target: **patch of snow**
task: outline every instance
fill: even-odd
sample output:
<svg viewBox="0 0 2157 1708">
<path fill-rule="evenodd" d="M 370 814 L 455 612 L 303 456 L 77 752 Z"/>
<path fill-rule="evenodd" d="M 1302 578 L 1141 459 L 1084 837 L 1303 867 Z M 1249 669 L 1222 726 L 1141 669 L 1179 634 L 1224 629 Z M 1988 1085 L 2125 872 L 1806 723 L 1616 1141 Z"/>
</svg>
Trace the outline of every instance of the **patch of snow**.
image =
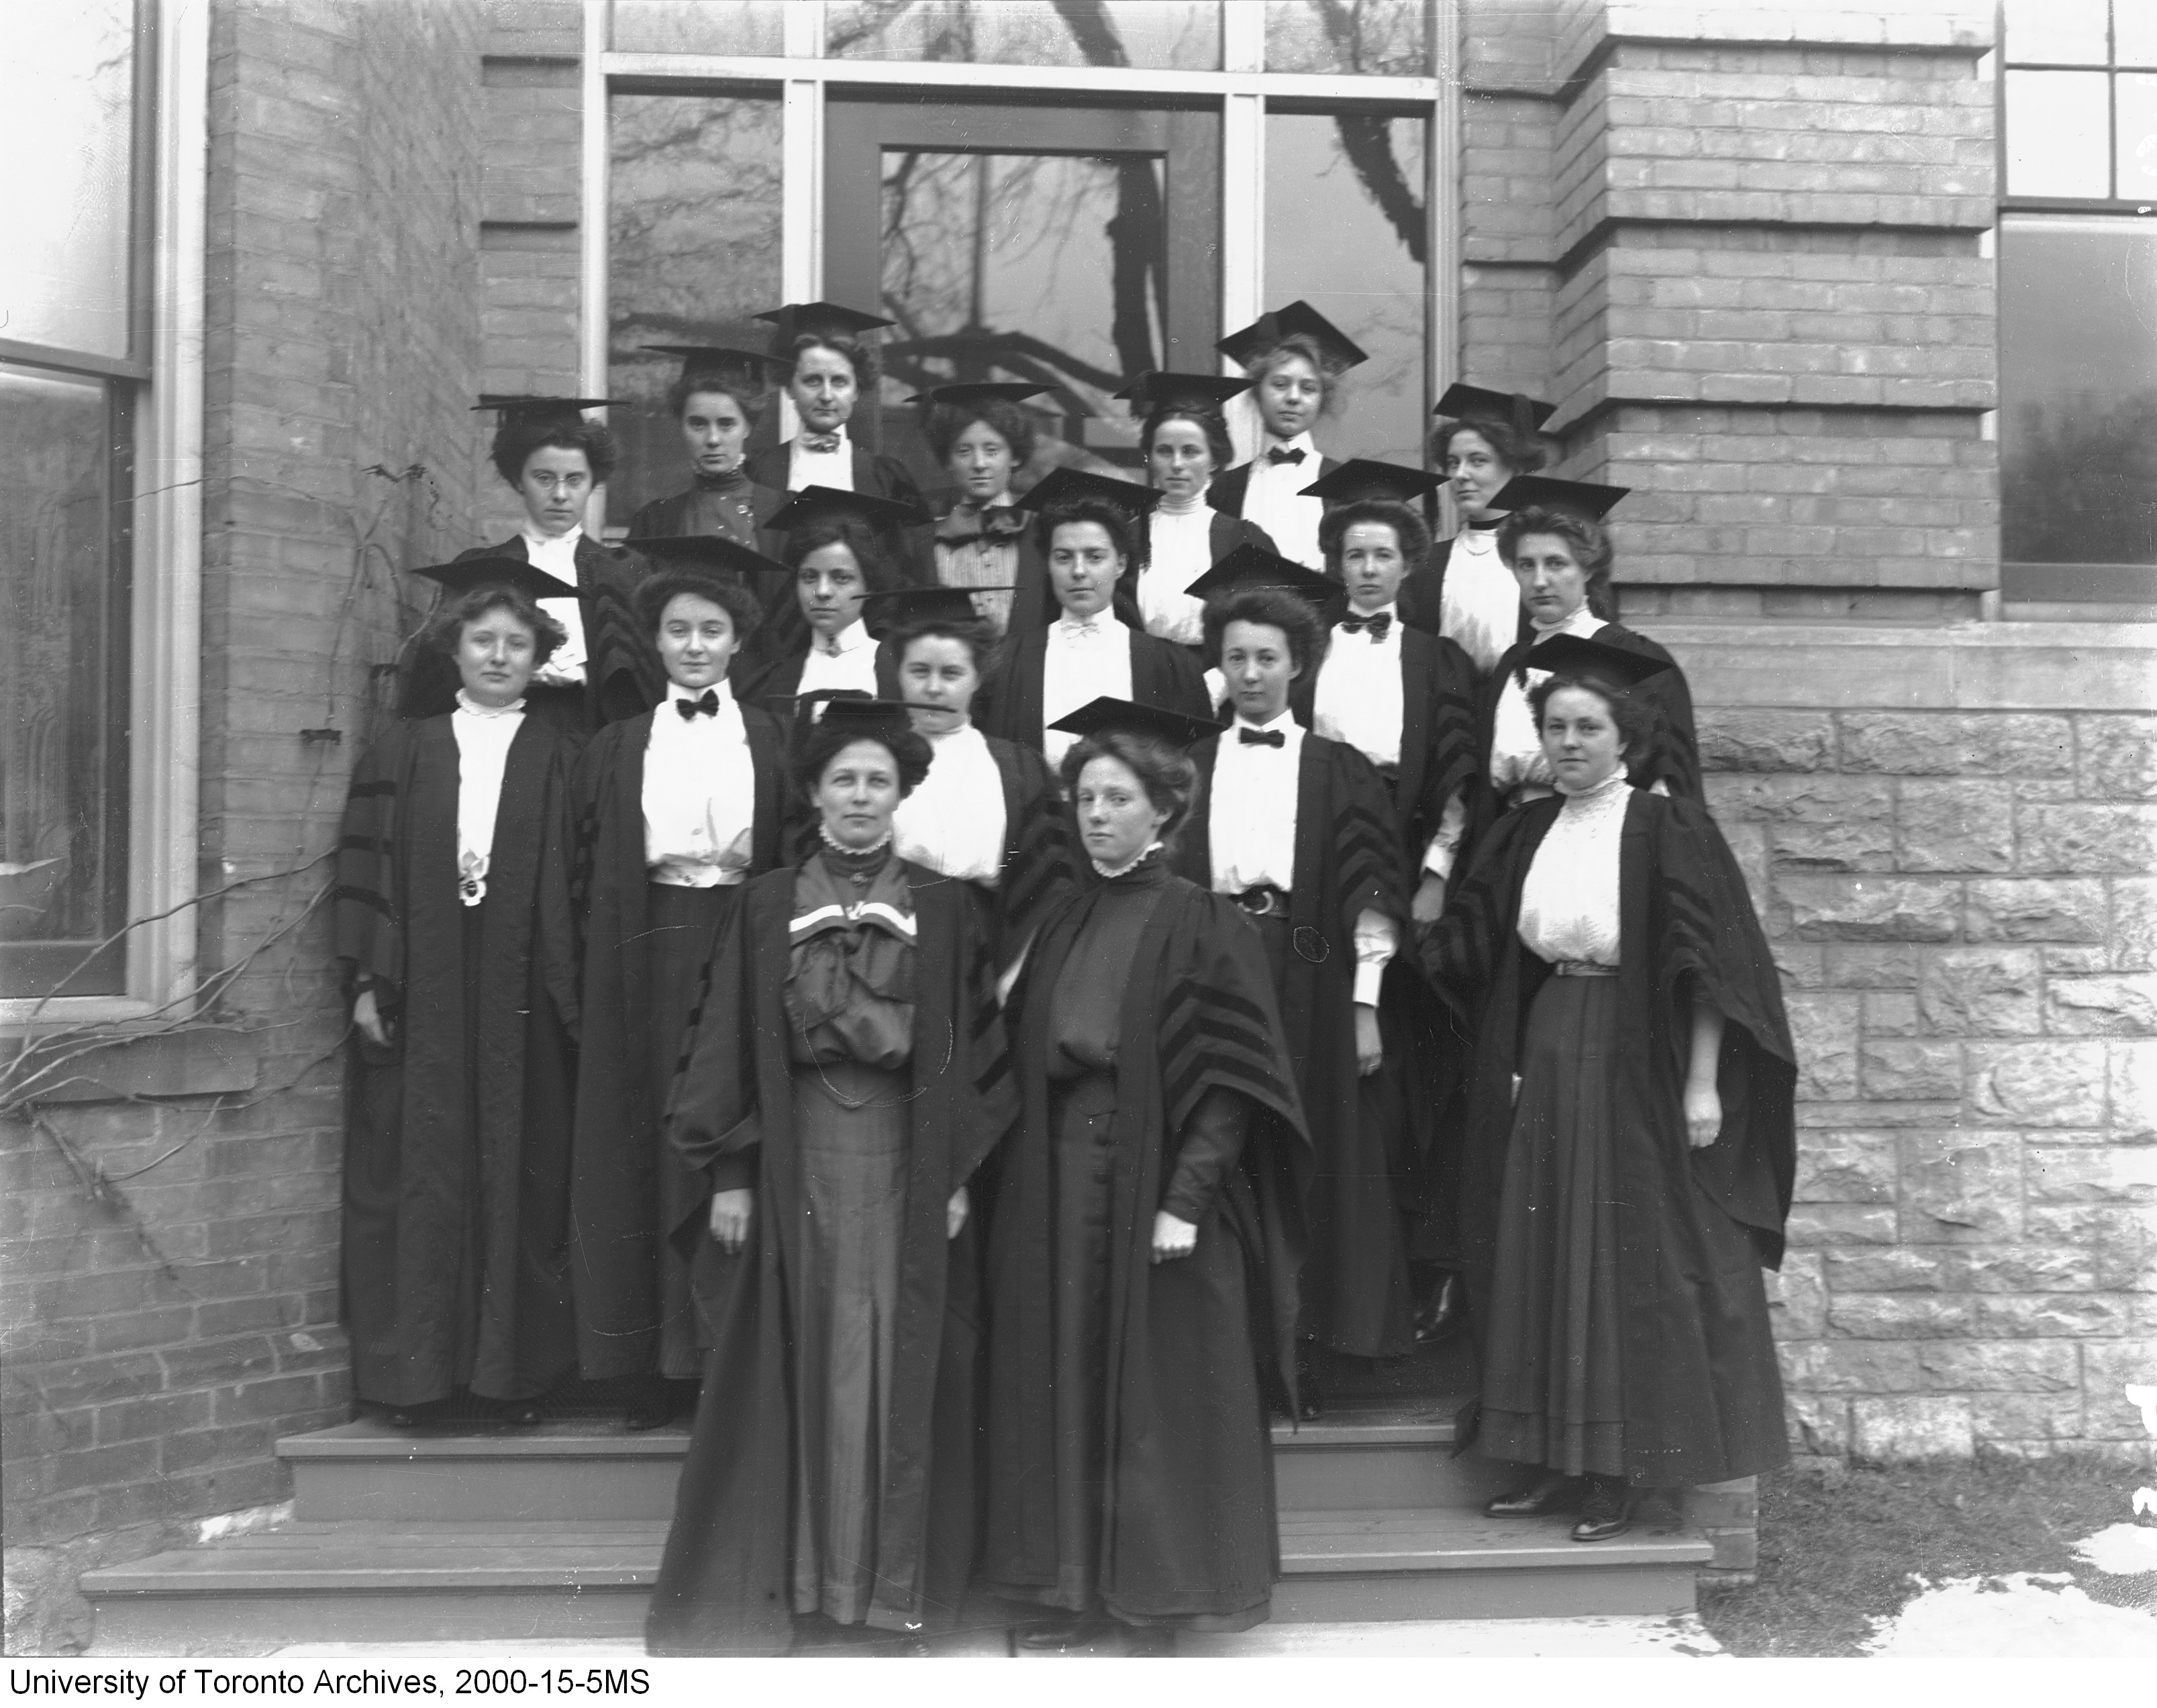
<svg viewBox="0 0 2157 1708">
<path fill-rule="evenodd" d="M 2074 1551 L 2100 1572 L 2108 1575 L 2129 1576 L 2157 1572 L 2157 1526 L 2122 1523 L 2110 1525 L 2075 1545 Z"/>
<path fill-rule="evenodd" d="M 1919 1577 L 1920 1593 L 1892 1618 L 1874 1619 L 1874 1633 L 1861 1647 L 1868 1655 L 1902 1658 L 2037 1657 L 2157 1657 L 2157 1615 L 2094 1602 L 2065 1574 L 2017 1572 L 2002 1576 L 1953 1579 L 1935 1586 Z"/>
<path fill-rule="evenodd" d="M 229 1537 L 256 1533 L 281 1527 L 294 1520 L 295 1503 L 288 1500 L 279 1504 L 259 1506 L 217 1515 L 200 1520 L 196 1526 L 195 1543 L 203 1546 Z"/>
</svg>

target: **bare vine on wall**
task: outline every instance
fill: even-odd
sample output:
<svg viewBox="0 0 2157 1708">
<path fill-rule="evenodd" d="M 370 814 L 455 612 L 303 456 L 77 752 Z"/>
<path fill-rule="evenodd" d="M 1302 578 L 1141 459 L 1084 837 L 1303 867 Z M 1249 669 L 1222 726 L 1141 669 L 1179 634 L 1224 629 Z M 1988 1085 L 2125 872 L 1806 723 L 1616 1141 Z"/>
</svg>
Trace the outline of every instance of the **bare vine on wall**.
<svg viewBox="0 0 2157 1708">
<path fill-rule="evenodd" d="M 294 892 L 250 942 L 188 990 L 124 1022 L 43 1022 L 55 996 L 41 998 L 0 1060 L 0 1119 L 24 1122 L 61 1155 L 85 1200 L 126 1216 L 138 1240 L 170 1279 L 178 1273 L 128 1205 L 121 1187 L 190 1148 L 224 1114 L 266 1101 L 297 1087 L 342 1050 L 343 1036 L 273 1086 L 212 1095 L 191 1130 L 140 1167 L 114 1173 L 70 1139 L 52 1114 L 56 1103 L 78 1101 L 85 1087 L 103 1088 L 92 1061 L 116 1046 L 213 1031 L 258 1037 L 309 1021 L 311 1006 L 289 956 L 282 967 L 285 1000 L 272 1006 L 288 1019 L 265 1018 L 261 1005 L 239 1006 L 234 992 L 322 911 L 333 887 L 334 825 L 323 846 L 308 847 L 309 832 L 278 870 L 235 877 L 159 912 L 131 918 L 89 950 L 54 990 L 63 990 L 78 972 L 136 931 L 191 910 L 213 909 L 233 895 L 286 884 Z M 441 495 L 429 468 L 416 462 L 399 470 L 373 464 L 359 472 L 381 485 L 380 496 L 363 514 L 356 504 L 345 515 L 353 535 L 351 559 L 323 664 L 324 696 L 322 723 L 293 732 L 313 756 L 300 819 L 304 826 L 315 823 L 323 784 L 342 785 L 349 764 L 331 769 L 330 754 L 347 748 L 339 705 L 356 714 L 350 752 L 363 749 L 387 713 L 394 659 L 369 660 L 358 696 L 349 692 L 349 651 L 366 632 L 355 619 L 368 606 L 395 613 L 389 627 L 400 650 L 425 619 L 398 586 L 399 563 L 385 537 L 394 505 L 405 506 L 401 531 L 438 537 Z M 170 1107 L 167 1099 L 110 1090 L 98 1100 Z M 311 499 L 316 495 L 274 483 L 256 483 Z"/>
</svg>

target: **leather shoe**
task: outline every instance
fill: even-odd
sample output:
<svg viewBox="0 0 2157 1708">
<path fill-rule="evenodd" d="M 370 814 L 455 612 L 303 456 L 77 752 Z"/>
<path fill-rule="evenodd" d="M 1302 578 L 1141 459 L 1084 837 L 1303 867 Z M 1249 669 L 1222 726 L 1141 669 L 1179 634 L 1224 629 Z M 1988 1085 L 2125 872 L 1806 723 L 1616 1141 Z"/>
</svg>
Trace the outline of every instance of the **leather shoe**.
<svg viewBox="0 0 2157 1708">
<path fill-rule="evenodd" d="M 1115 1622 L 1103 1617 L 1069 1614 L 1037 1621 L 1015 1628 L 1012 1636 L 1012 1652 L 1058 1653 L 1086 1647 L 1109 1634 Z"/>
<path fill-rule="evenodd" d="M 1443 1269 L 1437 1275 L 1414 1320 L 1414 1338 L 1418 1345 L 1434 1345 L 1453 1337 L 1464 1325 L 1466 1315 L 1464 1291 L 1459 1273 Z"/>
<path fill-rule="evenodd" d="M 1633 1500 L 1631 1490 L 1621 1479 L 1598 1475 L 1590 1479 L 1587 1496 L 1582 1504 L 1580 1517 L 1570 1533 L 1576 1542 L 1593 1542 L 1611 1539 L 1627 1531 L 1631 1526 Z"/>
<path fill-rule="evenodd" d="M 1535 1517 L 1576 1510 L 1581 1505 L 1582 1489 L 1579 1479 L 1550 1473 L 1533 1484 L 1494 1497 L 1485 1505 L 1485 1515 L 1498 1518 L 1520 1518 Z"/>
</svg>

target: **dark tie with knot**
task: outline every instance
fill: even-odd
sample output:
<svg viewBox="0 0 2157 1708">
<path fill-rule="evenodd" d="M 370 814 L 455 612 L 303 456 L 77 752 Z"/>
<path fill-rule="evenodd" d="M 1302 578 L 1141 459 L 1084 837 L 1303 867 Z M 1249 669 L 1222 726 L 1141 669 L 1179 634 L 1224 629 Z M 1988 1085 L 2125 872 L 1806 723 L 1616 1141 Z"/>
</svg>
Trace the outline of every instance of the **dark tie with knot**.
<svg viewBox="0 0 2157 1708">
<path fill-rule="evenodd" d="M 1300 448 L 1273 447 L 1266 452 L 1269 461 L 1273 465 L 1290 464 L 1300 464 L 1305 458 L 1305 452 Z"/>
<path fill-rule="evenodd" d="M 1246 727 L 1238 727 L 1239 742 L 1244 745 L 1259 745 L 1278 749 L 1284 749 L 1285 743 L 1284 731 L 1278 730 L 1259 730 Z"/>
<path fill-rule="evenodd" d="M 695 699 L 677 698 L 675 702 L 676 709 L 683 720 L 689 721 L 701 714 L 715 717 L 718 707 L 718 698 L 715 689 L 708 688 L 702 696 Z"/>
<path fill-rule="evenodd" d="M 822 435 L 805 432 L 801 436 L 802 445 L 810 452 L 826 455 L 837 453 L 841 442 L 838 435 Z"/>
<path fill-rule="evenodd" d="M 1352 634 L 1367 631 L 1373 642 L 1382 642 L 1391 630 L 1393 620 L 1392 613 L 1382 611 L 1366 617 L 1351 615 L 1344 619 L 1339 625 L 1344 632 Z"/>
</svg>

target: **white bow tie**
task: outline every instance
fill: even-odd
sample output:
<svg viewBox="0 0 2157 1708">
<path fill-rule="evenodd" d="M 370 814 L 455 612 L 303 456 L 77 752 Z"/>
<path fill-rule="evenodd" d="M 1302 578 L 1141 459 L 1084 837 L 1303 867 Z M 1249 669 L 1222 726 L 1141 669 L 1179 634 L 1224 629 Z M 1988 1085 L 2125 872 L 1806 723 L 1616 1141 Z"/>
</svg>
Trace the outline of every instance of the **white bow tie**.
<svg viewBox="0 0 2157 1708">
<path fill-rule="evenodd" d="M 1095 619 L 1075 620 L 1066 617 L 1062 624 L 1068 637 L 1075 640 L 1094 641 L 1104 638 L 1107 632 L 1107 626 Z"/>
</svg>

